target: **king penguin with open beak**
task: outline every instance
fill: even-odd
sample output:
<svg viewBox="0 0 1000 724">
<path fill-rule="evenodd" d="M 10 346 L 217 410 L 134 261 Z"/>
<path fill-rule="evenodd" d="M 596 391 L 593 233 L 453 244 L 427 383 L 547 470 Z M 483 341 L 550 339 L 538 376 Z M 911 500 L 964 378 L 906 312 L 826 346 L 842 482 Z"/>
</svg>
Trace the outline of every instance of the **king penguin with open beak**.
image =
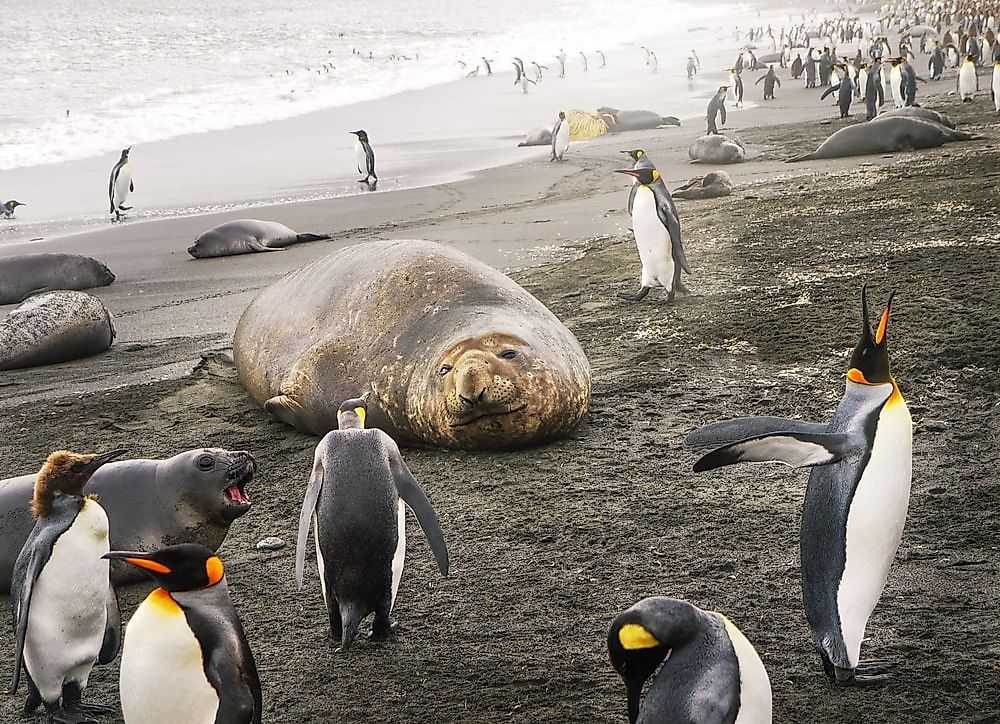
<svg viewBox="0 0 1000 724">
<path fill-rule="evenodd" d="M 812 466 L 801 518 L 801 583 L 806 616 L 826 674 L 840 686 L 880 684 L 889 678 L 890 664 L 885 661 L 861 661 L 860 650 L 868 620 L 880 597 L 902 535 L 910 494 L 912 459 L 911 415 L 888 366 L 887 331 L 892 299 L 891 294 L 874 333 L 869 322 L 866 291 L 862 290 L 863 329 L 848 368 L 845 393 L 830 423 L 818 424 L 771 417 L 740 418 L 707 425 L 690 433 L 684 444 L 690 448 L 717 448 L 694 463 L 696 473 L 741 462 L 780 462 L 795 468 Z"/>
</svg>

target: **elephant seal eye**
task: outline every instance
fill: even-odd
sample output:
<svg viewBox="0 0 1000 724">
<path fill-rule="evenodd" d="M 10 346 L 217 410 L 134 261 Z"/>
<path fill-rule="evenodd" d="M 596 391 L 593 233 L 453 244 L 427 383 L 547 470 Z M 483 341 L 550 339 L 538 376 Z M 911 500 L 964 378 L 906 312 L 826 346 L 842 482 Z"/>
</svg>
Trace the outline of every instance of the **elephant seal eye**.
<svg viewBox="0 0 1000 724">
<path fill-rule="evenodd" d="M 205 471 L 209 471 L 214 467 L 215 463 L 214 457 L 209 455 L 204 455 L 199 458 L 197 463 L 200 470 Z"/>
<path fill-rule="evenodd" d="M 445 363 L 439 368 L 438 373 L 440 376 L 444 376 L 453 369 L 452 365 Z"/>
<path fill-rule="evenodd" d="M 506 350 L 497 355 L 501 358 L 506 359 L 512 359 L 517 356 L 517 352 L 514 350 Z"/>
</svg>

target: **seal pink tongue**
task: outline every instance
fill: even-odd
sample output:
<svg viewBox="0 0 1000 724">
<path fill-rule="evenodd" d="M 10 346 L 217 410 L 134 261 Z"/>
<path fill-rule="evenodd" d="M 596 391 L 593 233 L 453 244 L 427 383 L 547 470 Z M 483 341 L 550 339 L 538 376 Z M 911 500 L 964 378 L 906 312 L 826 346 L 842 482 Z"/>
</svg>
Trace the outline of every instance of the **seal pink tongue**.
<svg viewBox="0 0 1000 724">
<path fill-rule="evenodd" d="M 235 502 L 243 504 L 250 504 L 250 500 L 244 495 L 237 485 L 233 484 L 226 491 L 230 498 Z"/>
</svg>

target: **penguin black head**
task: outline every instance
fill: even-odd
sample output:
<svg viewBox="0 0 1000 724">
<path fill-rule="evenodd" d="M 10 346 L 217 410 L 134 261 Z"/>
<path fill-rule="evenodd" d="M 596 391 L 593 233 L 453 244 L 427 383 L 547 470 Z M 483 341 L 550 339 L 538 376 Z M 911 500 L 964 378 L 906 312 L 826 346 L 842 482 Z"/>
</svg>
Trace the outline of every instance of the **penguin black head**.
<svg viewBox="0 0 1000 724">
<path fill-rule="evenodd" d="M 19 206 L 27 205 L 14 199 L 6 201 L 3 205 L 11 211 L 12 211 Z"/>
<path fill-rule="evenodd" d="M 727 86 L 723 85 L 725 86 L 720 86 L 718 92 L 720 93 L 724 93 L 728 90 L 728 86 Z"/>
<path fill-rule="evenodd" d="M 131 147 L 130 147 L 123 149 L 121 153 L 121 161 L 126 161 L 128 160 Z"/>
<path fill-rule="evenodd" d="M 367 401 L 368 393 L 365 393 L 362 397 L 348 400 L 343 402 L 338 410 L 337 416 L 339 429 L 364 429 L 367 415 Z"/>
<path fill-rule="evenodd" d="M 179 592 L 197 590 L 215 585 L 221 581 L 225 574 L 224 566 L 220 558 L 209 549 L 199 544 L 187 543 L 166 547 L 154 552 L 109 551 L 102 558 L 114 560 L 123 560 L 142 569 L 162 588 L 170 592 Z"/>
<path fill-rule="evenodd" d="M 853 382 L 870 385 L 892 383 L 892 378 L 890 374 L 886 332 L 894 292 L 890 295 L 874 334 L 872 332 L 867 303 L 866 286 L 862 288 L 863 325 L 862 336 L 852 356 L 847 376 Z"/>
<path fill-rule="evenodd" d="M 559 114 L 559 120 L 565 120 L 565 113 L 562 111 L 560 111 Z"/>
<path fill-rule="evenodd" d="M 368 136 L 365 130 L 358 130 L 350 132 L 358 137 L 359 141 L 364 142 L 368 142 Z"/>
<path fill-rule="evenodd" d="M 644 168 L 635 170 L 631 169 L 623 170 L 617 170 L 614 172 L 632 176 L 638 180 L 641 185 L 648 186 L 658 181 L 661 177 L 658 171 L 654 168 Z"/>
<path fill-rule="evenodd" d="M 638 718 L 640 698 L 643 685 L 655 672 L 674 647 L 682 645 L 691 640 L 697 631 L 698 620 L 697 609 L 687 602 L 665 597 L 648 597 L 619 614 L 612 622 L 608 634 L 608 648 L 611 664 L 623 679 L 627 689 L 629 721 L 633 724 Z"/>
<path fill-rule="evenodd" d="M 644 150 L 640 149 L 636 149 L 632 150 L 624 150 L 620 151 L 620 153 L 629 155 L 632 160 L 636 162 L 645 154 Z"/>
<path fill-rule="evenodd" d="M 50 454 L 36 477 L 32 507 L 34 518 L 43 518 L 49 514 L 55 494 L 59 493 L 72 496 L 81 496 L 83 488 L 97 469 L 111 460 L 127 452 L 124 448 L 102 454 L 79 454 L 64 450 L 56 451 Z"/>
</svg>

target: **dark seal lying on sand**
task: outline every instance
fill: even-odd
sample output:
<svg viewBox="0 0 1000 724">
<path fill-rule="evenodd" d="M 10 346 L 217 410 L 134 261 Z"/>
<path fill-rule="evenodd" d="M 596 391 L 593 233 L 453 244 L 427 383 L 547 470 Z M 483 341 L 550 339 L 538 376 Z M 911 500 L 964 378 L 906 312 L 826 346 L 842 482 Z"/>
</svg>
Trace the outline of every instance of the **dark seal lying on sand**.
<svg viewBox="0 0 1000 724">
<path fill-rule="evenodd" d="M 640 130 L 654 129 L 664 126 L 680 126 L 682 122 L 675 116 L 662 116 L 655 112 L 643 110 L 621 110 L 609 107 L 600 107 L 596 111 L 603 116 L 611 118 L 608 122 L 608 130 L 613 133 Z"/>
<path fill-rule="evenodd" d="M 77 291 L 55 291 L 32 297 L 10 312 L 0 323 L 0 370 L 14 369 L 52 364 L 94 355 L 110 348 L 116 335 L 110 313 L 99 299 L 86 293 Z"/>
<path fill-rule="evenodd" d="M 938 123 L 910 116 L 888 115 L 840 129 L 825 140 L 816 151 L 790 159 L 788 162 L 896 152 L 938 147 L 948 142 L 974 140 L 975 135 L 952 129 Z"/>
<path fill-rule="evenodd" d="M 17 304 L 34 295 L 55 290 L 81 290 L 110 285 L 116 278 L 105 264 L 91 257 L 76 254 L 54 253 L 33 253 L 0 259 L 0 304 Z"/>
<path fill-rule="evenodd" d="M 729 174 L 724 171 L 715 171 L 700 177 L 693 178 L 684 185 L 671 192 L 674 198 L 678 198 L 692 200 L 714 198 L 727 196 L 732 193 L 734 186 Z"/>
<path fill-rule="evenodd" d="M 693 162 L 726 164 L 743 162 L 747 156 L 741 144 L 722 135 L 716 134 L 711 134 L 697 138 L 688 148 L 689 159 Z"/>
<path fill-rule="evenodd" d="M 243 314 L 233 340 L 234 359 L 241 381 L 269 413 L 303 431 L 321 436 L 336 427 L 339 402 L 369 390 L 369 425 L 383 430 L 399 441 L 465 449 L 506 449 L 541 443 L 568 434 L 587 410 L 591 387 L 590 366 L 575 336 L 535 298 L 506 276 L 467 255 L 441 244 L 411 240 L 370 242 L 346 248 L 290 274 L 262 292 Z"/>
<path fill-rule="evenodd" d="M 303 242 L 330 239 L 328 235 L 305 233 L 300 234 L 280 223 L 250 219 L 241 219 L 224 223 L 200 235 L 187 250 L 193 258 L 205 258 L 261 252 L 279 251 L 290 245 Z"/>
</svg>

